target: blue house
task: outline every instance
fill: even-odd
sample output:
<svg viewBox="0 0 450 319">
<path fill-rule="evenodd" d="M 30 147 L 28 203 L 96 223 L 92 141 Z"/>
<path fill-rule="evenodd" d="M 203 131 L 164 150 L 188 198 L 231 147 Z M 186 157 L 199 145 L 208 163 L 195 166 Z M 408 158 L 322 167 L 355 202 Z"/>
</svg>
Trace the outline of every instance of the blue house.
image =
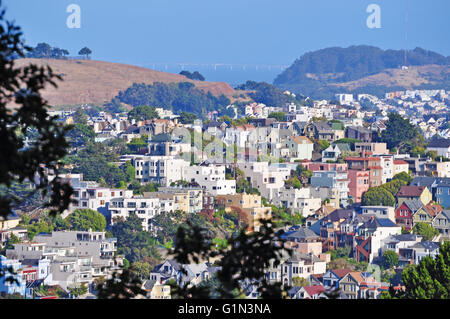
<svg viewBox="0 0 450 319">
<path fill-rule="evenodd" d="M 2 274 L 5 274 L 0 277 L 0 294 L 5 295 L 11 295 L 17 293 L 25 297 L 26 288 L 26 284 L 23 279 L 21 271 L 22 265 L 20 261 L 8 259 L 4 256 L 0 255 L 0 269 Z"/>
<path fill-rule="evenodd" d="M 437 203 L 444 207 L 444 209 L 450 209 L 450 178 L 442 178 L 444 179 L 440 179 L 436 186 L 436 191 L 435 195 Z"/>
</svg>

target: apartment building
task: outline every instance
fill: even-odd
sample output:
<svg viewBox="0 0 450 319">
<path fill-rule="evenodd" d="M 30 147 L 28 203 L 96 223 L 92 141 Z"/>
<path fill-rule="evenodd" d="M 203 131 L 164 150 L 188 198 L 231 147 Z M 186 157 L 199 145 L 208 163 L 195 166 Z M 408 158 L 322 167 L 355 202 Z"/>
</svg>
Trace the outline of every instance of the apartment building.
<svg viewBox="0 0 450 319">
<path fill-rule="evenodd" d="M 236 180 L 227 180 L 225 177 L 225 166 L 221 166 L 212 164 L 208 162 L 204 162 L 199 165 L 190 166 L 184 167 L 183 174 L 183 178 L 185 181 L 197 183 L 201 187 L 209 192 L 214 196 L 221 195 L 236 194 Z"/>
</svg>

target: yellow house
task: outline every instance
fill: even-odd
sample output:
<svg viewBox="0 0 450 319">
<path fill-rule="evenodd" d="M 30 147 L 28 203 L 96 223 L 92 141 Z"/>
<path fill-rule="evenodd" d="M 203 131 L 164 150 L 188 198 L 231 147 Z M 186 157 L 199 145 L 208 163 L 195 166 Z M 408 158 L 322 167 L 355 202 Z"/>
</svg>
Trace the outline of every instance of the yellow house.
<svg viewBox="0 0 450 319">
<path fill-rule="evenodd" d="M 169 285 L 163 285 L 155 284 L 152 289 L 150 295 L 150 299 L 171 299 L 171 289 Z"/>
<path fill-rule="evenodd" d="M 427 187 L 423 186 L 402 186 L 396 195 L 397 199 L 398 206 L 399 206 L 406 200 L 411 200 L 418 199 L 424 204 L 422 205 L 426 205 L 432 201 L 432 194 L 428 189 Z"/>
<path fill-rule="evenodd" d="M 433 203 L 428 203 L 430 204 L 425 205 L 415 212 L 414 217 L 413 215 L 414 224 L 421 222 L 428 223 L 431 227 L 435 217 L 443 210 L 441 206 L 437 204 Z"/>
<path fill-rule="evenodd" d="M 2 216 L 0 216 L 0 230 L 7 230 L 12 229 L 18 226 L 20 219 L 19 217 L 7 217 L 6 219 Z"/>
</svg>

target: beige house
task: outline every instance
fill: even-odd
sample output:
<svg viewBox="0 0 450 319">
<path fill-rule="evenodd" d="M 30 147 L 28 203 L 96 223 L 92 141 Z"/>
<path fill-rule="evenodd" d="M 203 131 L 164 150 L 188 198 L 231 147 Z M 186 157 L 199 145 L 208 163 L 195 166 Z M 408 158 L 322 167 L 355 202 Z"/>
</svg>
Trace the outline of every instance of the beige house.
<svg viewBox="0 0 450 319">
<path fill-rule="evenodd" d="M 258 231 L 261 225 L 260 220 L 265 219 L 270 219 L 272 216 L 270 207 L 263 207 L 261 200 L 261 196 L 243 193 L 232 195 L 223 195 L 217 196 L 217 204 L 221 206 L 225 207 L 225 211 L 230 212 L 234 210 L 240 210 L 246 213 L 248 228 L 249 231 Z"/>
</svg>

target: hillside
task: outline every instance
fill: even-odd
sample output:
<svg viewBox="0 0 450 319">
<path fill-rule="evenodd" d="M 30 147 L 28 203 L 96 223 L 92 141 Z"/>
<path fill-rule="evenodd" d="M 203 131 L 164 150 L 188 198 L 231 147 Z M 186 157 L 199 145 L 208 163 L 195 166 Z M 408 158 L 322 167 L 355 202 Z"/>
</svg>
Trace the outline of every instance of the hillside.
<svg viewBox="0 0 450 319">
<path fill-rule="evenodd" d="M 348 48 L 329 48 L 305 54 L 275 79 L 274 85 L 282 89 L 286 89 L 316 98 L 332 98 L 335 93 L 347 92 L 352 93 L 368 93 L 380 95 L 389 90 L 439 88 L 450 89 L 450 58 L 419 48 L 408 52 L 407 57 L 408 70 L 401 70 L 404 60 L 404 51 L 384 50 L 369 46 L 353 46 Z"/>
<path fill-rule="evenodd" d="M 67 60 L 45 59 L 20 59 L 15 61 L 17 66 L 23 66 L 31 63 L 39 65 L 49 65 L 55 73 L 63 76 L 64 81 L 58 83 L 58 90 L 50 87 L 43 90 L 43 97 L 48 100 L 50 105 L 56 106 L 82 104 L 95 103 L 100 105 L 109 101 L 121 91 L 126 89 L 136 83 L 152 84 L 156 82 L 169 83 L 190 82 L 196 85 L 195 87 L 205 92 L 210 91 L 213 95 L 218 96 L 222 94 L 231 97 L 235 92 L 227 83 L 221 82 L 213 82 L 193 81 L 181 75 L 162 72 L 135 66 L 123 64 L 88 60 Z"/>
</svg>

